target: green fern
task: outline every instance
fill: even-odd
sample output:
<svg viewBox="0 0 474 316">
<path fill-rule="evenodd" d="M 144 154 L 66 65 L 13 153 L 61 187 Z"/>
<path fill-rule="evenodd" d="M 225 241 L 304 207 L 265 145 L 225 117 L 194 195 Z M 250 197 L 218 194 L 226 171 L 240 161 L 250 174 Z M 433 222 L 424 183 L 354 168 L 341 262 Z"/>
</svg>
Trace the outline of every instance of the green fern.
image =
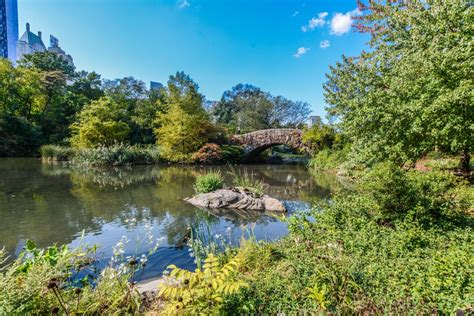
<svg viewBox="0 0 474 316">
<path fill-rule="evenodd" d="M 224 264 L 220 263 L 219 258 L 211 254 L 205 259 L 202 271 L 199 267 L 193 272 L 179 268 L 174 265 L 168 267 L 171 271 L 169 276 L 177 282 L 174 284 L 162 284 L 160 287 L 159 296 L 167 301 L 166 307 L 164 312 L 169 314 L 182 313 L 191 313 L 189 314 L 215 312 L 219 311 L 226 297 L 237 293 L 248 285 L 243 281 L 238 279 L 237 272 L 243 261 L 241 257 L 234 257 Z"/>
</svg>

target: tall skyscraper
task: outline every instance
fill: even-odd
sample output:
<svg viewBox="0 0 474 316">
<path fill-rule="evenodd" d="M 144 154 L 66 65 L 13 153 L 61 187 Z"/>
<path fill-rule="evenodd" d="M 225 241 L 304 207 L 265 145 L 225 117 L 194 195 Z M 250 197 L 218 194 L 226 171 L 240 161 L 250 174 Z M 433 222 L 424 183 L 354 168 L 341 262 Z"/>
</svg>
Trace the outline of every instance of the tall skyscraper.
<svg viewBox="0 0 474 316">
<path fill-rule="evenodd" d="M 16 53 L 16 48 L 19 34 L 18 29 L 18 7 L 17 0 L 0 0 L 0 57 L 7 58 L 14 62 L 17 60 Z"/>
</svg>

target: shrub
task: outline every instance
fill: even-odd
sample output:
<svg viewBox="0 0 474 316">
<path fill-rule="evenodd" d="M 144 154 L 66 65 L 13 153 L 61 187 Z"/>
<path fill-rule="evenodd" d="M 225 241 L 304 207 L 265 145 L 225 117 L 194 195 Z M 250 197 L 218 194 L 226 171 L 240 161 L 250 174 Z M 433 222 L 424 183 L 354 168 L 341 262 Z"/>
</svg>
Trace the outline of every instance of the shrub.
<svg viewBox="0 0 474 316">
<path fill-rule="evenodd" d="M 79 248 L 69 250 L 66 246 L 59 247 L 55 245 L 41 250 L 32 242 L 28 241 L 24 252 L 21 253 L 16 261 L 0 270 L 0 315 L 20 314 L 105 314 L 118 313 L 119 311 L 138 312 L 141 304 L 140 294 L 129 283 L 130 273 L 119 274 L 114 268 L 106 268 L 95 281 L 86 277 L 82 279 L 77 277 L 79 273 L 86 275 L 94 275 L 94 270 L 90 264 L 94 262 L 93 255 L 95 251 L 95 247 L 83 249 Z M 6 254 L 0 252 L 0 263 Z"/>
<path fill-rule="evenodd" d="M 466 207 L 464 196 L 456 193 L 469 188 L 458 182 L 445 174 L 435 175 L 395 170 L 393 166 L 380 166 L 359 183 L 360 188 L 346 196 L 336 196 L 330 201 L 315 208 L 309 213 L 300 213 L 289 218 L 289 235 L 276 243 L 249 244 L 240 251 L 245 260 L 241 272 L 244 281 L 250 285 L 225 305 L 228 313 L 288 314 L 310 313 L 349 314 L 453 314 L 460 310 L 469 313 L 472 309 L 473 284 L 472 279 L 472 216 L 465 213 Z M 387 219 L 393 219 L 393 214 L 399 214 L 394 221 L 381 221 L 387 214 L 378 212 L 387 206 L 390 210 Z M 364 181 L 369 179 L 377 183 L 369 188 Z M 444 213 L 458 213 L 458 217 L 445 216 Z M 426 214 L 430 214 L 431 221 L 427 221 Z M 243 306 L 252 308 L 249 312 Z"/>
<path fill-rule="evenodd" d="M 119 144 L 107 147 L 105 146 L 94 148 L 85 148 L 77 150 L 72 162 L 77 165 L 98 166 L 107 166 L 136 165 L 151 164 L 158 163 L 160 159 L 160 154 L 157 147 L 148 147 L 134 146 Z"/>
<path fill-rule="evenodd" d="M 0 249 L 0 315 L 44 315 L 48 314 L 59 315 L 87 315 L 138 314 L 145 313 L 155 302 L 151 296 L 144 298 L 139 292 L 134 281 L 137 272 L 144 269 L 147 256 L 157 252 L 159 240 L 154 240 L 151 230 L 147 230 L 145 239 L 151 249 L 147 254 L 124 256 L 124 249 L 128 239 L 124 237 L 113 247 L 113 255 L 108 266 L 100 270 L 96 264 L 96 246 L 91 247 L 80 245 L 70 250 L 66 245 L 62 246 L 53 245 L 45 249 L 38 248 L 34 242 L 28 240 L 24 249 L 16 260 L 10 264 L 2 266 L 6 261 L 6 253 Z"/>
<path fill-rule="evenodd" d="M 194 153 L 192 157 L 192 160 L 198 163 L 205 164 L 216 164 L 222 162 L 222 151 L 221 147 L 217 144 L 212 143 L 208 143 L 206 144 L 200 148 L 198 152 Z"/>
<path fill-rule="evenodd" d="M 421 223 L 430 223 L 434 221 L 446 221 L 447 217 L 455 217 L 467 212 L 472 206 L 468 199 L 460 193 L 460 189 L 467 186 L 463 180 L 448 172 L 437 171 L 429 172 L 419 172 L 414 170 L 406 171 L 391 163 L 383 163 L 374 166 L 372 170 L 363 175 L 359 181 L 358 186 L 360 193 L 370 197 L 376 206 L 373 210 L 384 220 L 403 220 L 407 217 L 414 218 Z"/>
<path fill-rule="evenodd" d="M 23 118 L 5 114 L 0 112 L 0 157 L 9 156 L 30 156 L 35 154 L 42 141 L 40 128 L 29 122 Z"/>
<path fill-rule="evenodd" d="M 232 176 L 234 185 L 240 187 L 249 191 L 257 195 L 262 195 L 264 192 L 264 183 L 260 180 L 255 178 L 255 173 L 249 173 L 245 168 L 243 172 L 239 171 L 235 171 L 232 167 L 229 173 Z"/>
<path fill-rule="evenodd" d="M 195 272 L 188 271 L 179 268 L 174 265 L 167 267 L 171 270 L 170 277 L 177 281 L 174 285 L 170 285 L 162 283 L 159 296 L 166 300 L 165 314 L 220 314 L 226 299 L 248 285 L 238 277 L 237 270 L 242 262 L 242 258 L 238 257 L 234 257 L 224 264 L 221 264 L 216 256 L 209 254 L 203 266 L 203 270 L 197 268 Z"/>
<path fill-rule="evenodd" d="M 329 125 L 323 124 L 321 121 L 319 124 L 315 124 L 310 128 L 304 131 L 302 136 L 302 140 L 305 145 L 309 147 L 312 152 L 316 152 L 320 151 L 324 149 L 330 149 L 332 148 L 336 138 L 336 133 L 333 127 Z"/>
<path fill-rule="evenodd" d="M 310 168 L 317 170 L 334 170 L 339 168 L 346 161 L 348 153 L 350 150 L 350 146 L 347 145 L 341 149 L 324 149 L 316 153 L 314 157 L 311 160 L 309 164 Z"/>
<path fill-rule="evenodd" d="M 40 148 L 40 153 L 43 159 L 50 161 L 67 161 L 71 160 L 74 156 L 75 155 L 75 151 L 73 148 L 69 147 L 54 145 L 45 145 Z"/>
<path fill-rule="evenodd" d="M 241 162 L 244 157 L 244 150 L 241 146 L 231 145 L 222 145 L 222 160 L 228 163 L 232 163 L 233 164 Z"/>
<path fill-rule="evenodd" d="M 194 186 L 196 193 L 206 193 L 214 191 L 223 188 L 224 184 L 224 181 L 222 176 L 220 172 L 218 171 L 214 171 L 216 172 L 210 172 L 202 176 L 198 176 L 196 179 Z"/>
</svg>

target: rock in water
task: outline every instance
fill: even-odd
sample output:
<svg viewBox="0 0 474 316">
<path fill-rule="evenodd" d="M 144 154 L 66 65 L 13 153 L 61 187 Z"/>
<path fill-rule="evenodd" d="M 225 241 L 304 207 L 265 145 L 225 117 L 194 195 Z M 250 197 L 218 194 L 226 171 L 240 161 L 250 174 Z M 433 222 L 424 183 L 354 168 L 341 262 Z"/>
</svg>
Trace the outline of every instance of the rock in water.
<svg viewBox="0 0 474 316">
<path fill-rule="evenodd" d="M 225 189 L 221 189 L 208 193 L 199 194 L 193 197 L 184 199 L 187 202 L 198 207 L 216 209 L 216 208 L 239 209 L 280 212 L 286 212 L 286 209 L 282 202 L 267 195 L 263 195 L 259 196 L 241 188 L 227 188 Z"/>
</svg>

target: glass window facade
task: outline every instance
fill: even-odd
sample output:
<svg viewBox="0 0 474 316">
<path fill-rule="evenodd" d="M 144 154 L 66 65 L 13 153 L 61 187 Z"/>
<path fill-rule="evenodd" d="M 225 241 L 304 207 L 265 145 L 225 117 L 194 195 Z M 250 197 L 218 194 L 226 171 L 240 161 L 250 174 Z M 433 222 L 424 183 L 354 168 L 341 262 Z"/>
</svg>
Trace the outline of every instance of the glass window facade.
<svg viewBox="0 0 474 316">
<path fill-rule="evenodd" d="M 16 61 L 16 47 L 17 45 L 19 32 L 18 31 L 18 9 L 17 0 L 0 0 L 0 57 L 8 58 L 14 62 Z"/>
</svg>

